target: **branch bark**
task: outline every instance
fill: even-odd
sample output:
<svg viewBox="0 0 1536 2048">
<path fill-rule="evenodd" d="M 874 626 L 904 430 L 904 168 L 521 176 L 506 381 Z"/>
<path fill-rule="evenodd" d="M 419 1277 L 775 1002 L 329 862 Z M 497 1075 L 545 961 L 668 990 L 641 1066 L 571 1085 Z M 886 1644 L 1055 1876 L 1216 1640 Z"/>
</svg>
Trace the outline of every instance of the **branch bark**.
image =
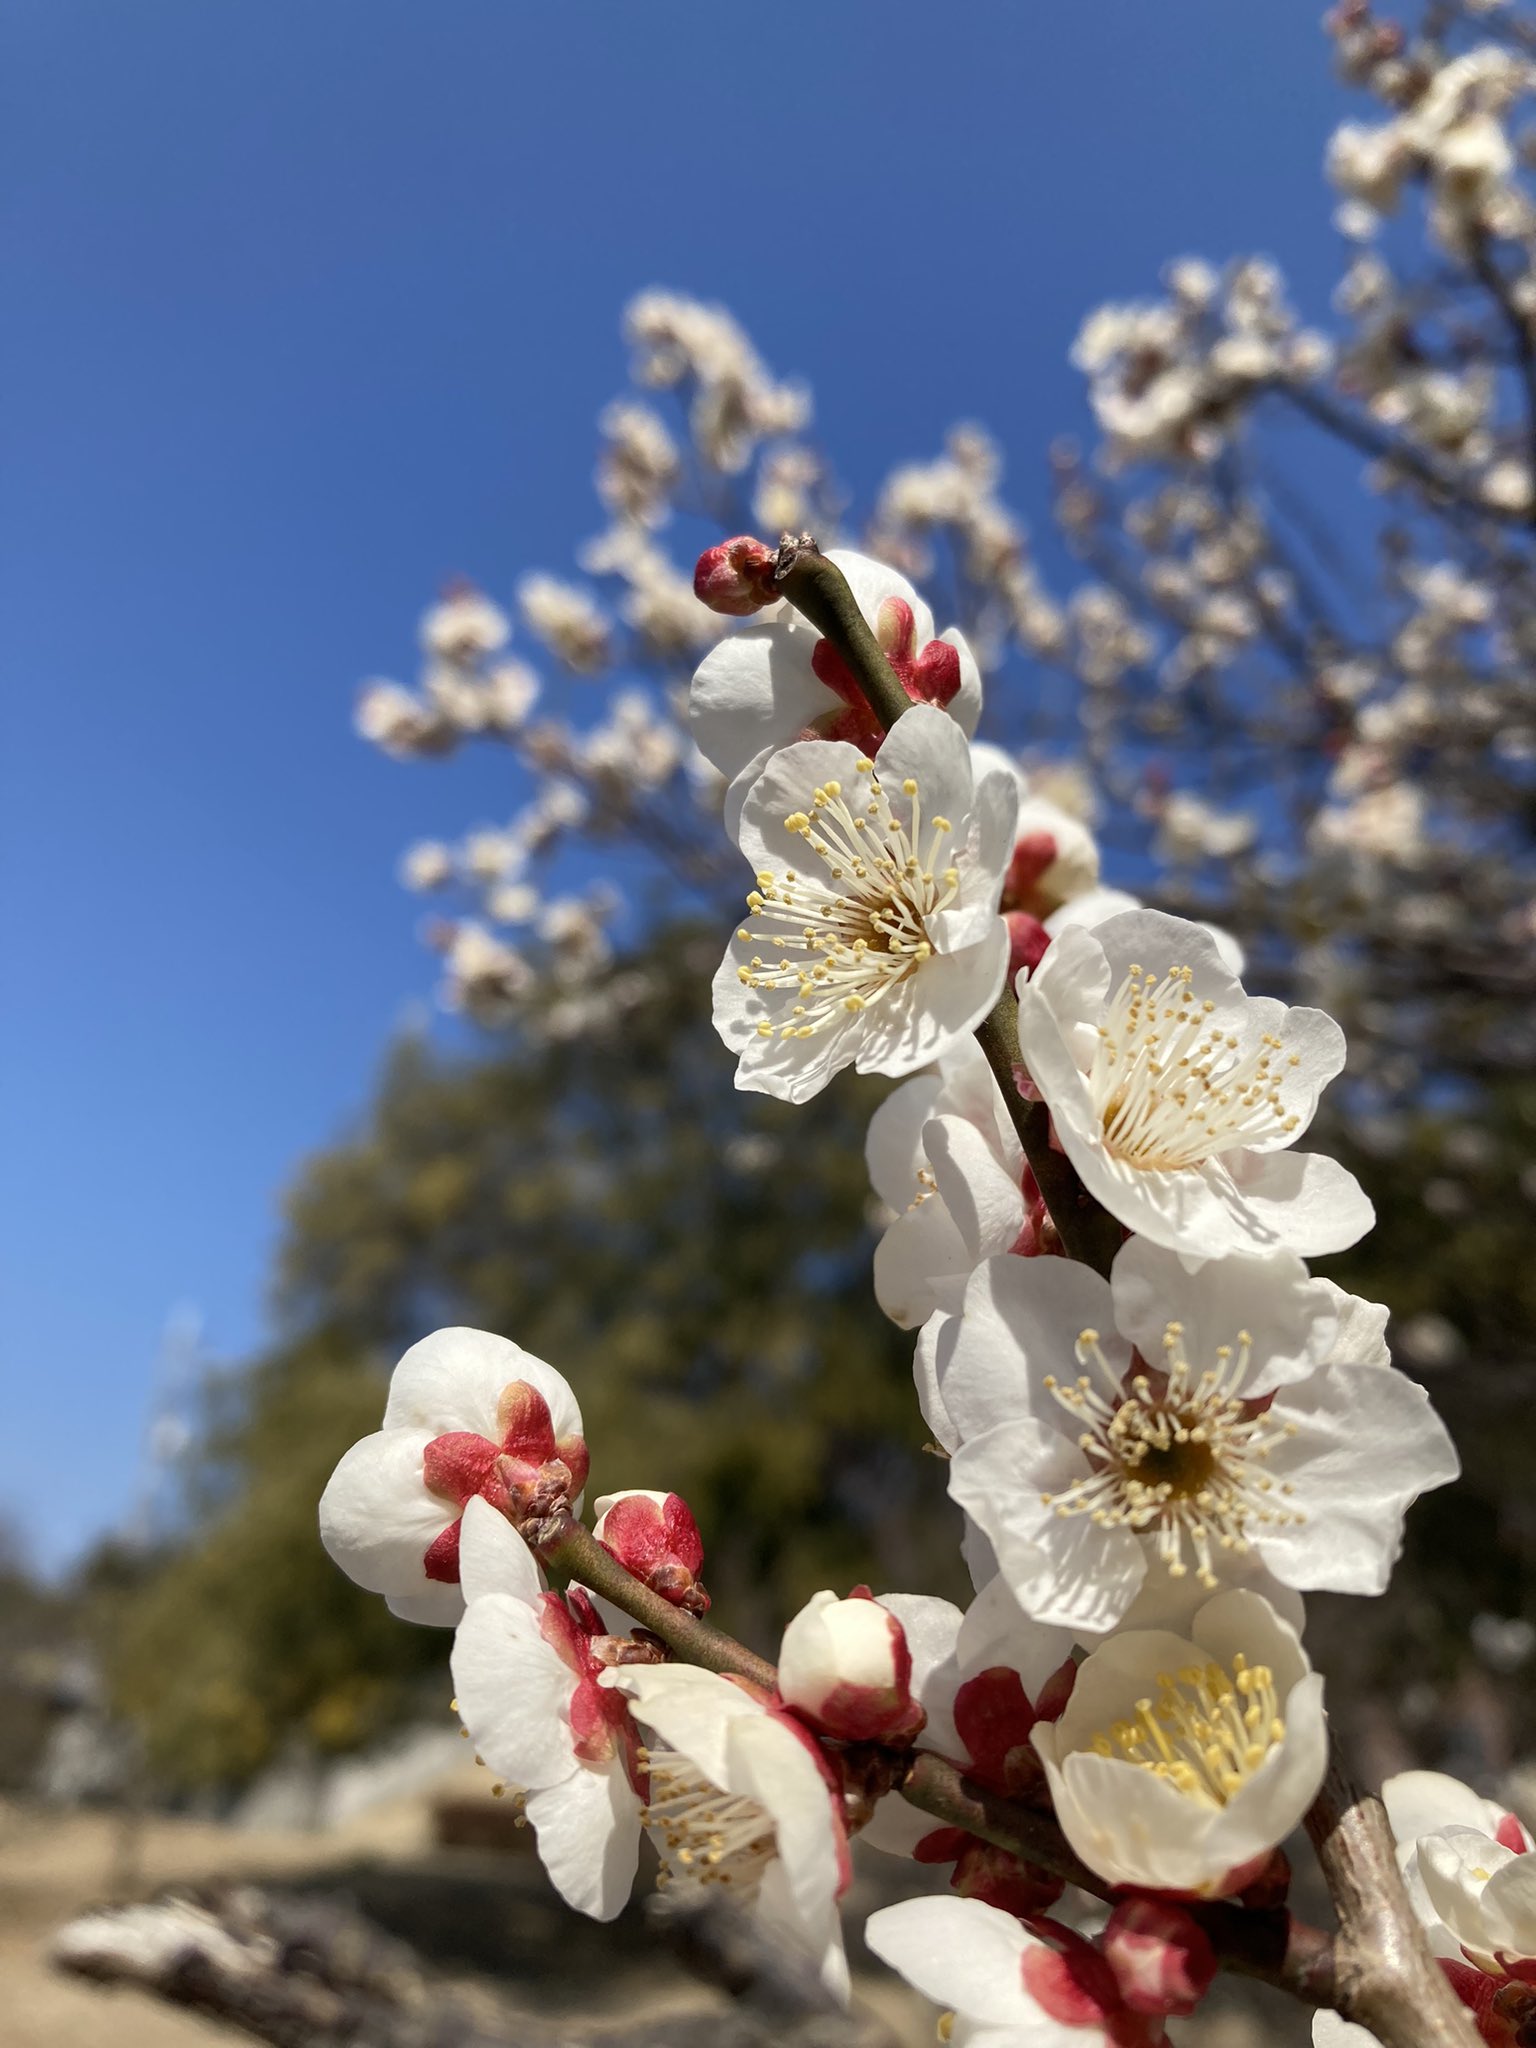
<svg viewBox="0 0 1536 2048">
<path fill-rule="evenodd" d="M 1427 1947 L 1399 1872 L 1392 1833 L 1382 1803 L 1354 1786 L 1336 1759 L 1307 1819 L 1307 1829 L 1339 1917 L 1340 1929 L 1334 1945 L 1335 2005 L 1346 2017 L 1370 2029 L 1389 2048 L 1471 2048 L 1478 2038 L 1472 2019 Z"/>
<path fill-rule="evenodd" d="M 719 1673 L 739 1676 L 764 1692 L 774 1692 L 777 1680 L 776 1668 L 722 1631 L 682 1611 L 632 1575 L 567 1510 L 555 1519 L 554 1527 L 525 1533 L 539 1559 L 569 1582 L 575 1581 L 616 1605 L 685 1661 Z"/>
</svg>

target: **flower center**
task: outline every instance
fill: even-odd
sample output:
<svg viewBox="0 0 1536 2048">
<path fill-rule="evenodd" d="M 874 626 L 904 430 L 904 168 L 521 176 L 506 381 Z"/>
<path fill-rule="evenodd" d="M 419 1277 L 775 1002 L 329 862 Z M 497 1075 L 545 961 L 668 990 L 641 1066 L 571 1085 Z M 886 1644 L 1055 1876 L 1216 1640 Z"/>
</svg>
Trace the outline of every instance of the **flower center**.
<svg viewBox="0 0 1536 2048">
<path fill-rule="evenodd" d="M 1103 1527 L 1155 1533 L 1157 1554 L 1172 1577 L 1186 1575 L 1185 1546 L 1193 1554 L 1198 1580 L 1209 1588 L 1217 1583 L 1213 1562 L 1218 1551 L 1245 1553 L 1251 1548 L 1250 1530 L 1298 1524 L 1305 1518 L 1288 1504 L 1293 1488 L 1275 1482 L 1263 1468 L 1275 1445 L 1296 1431 L 1296 1424 L 1275 1421 L 1266 1408 L 1241 1396 L 1251 1357 L 1251 1335 L 1240 1330 L 1235 1346 L 1218 1346 L 1215 1365 L 1197 1374 L 1184 1352 L 1182 1324 L 1169 1322 L 1163 1337 L 1164 1368 L 1116 1380 L 1093 1329 L 1082 1330 L 1075 1346 L 1079 1365 L 1093 1365 L 1106 1391 L 1086 1371 L 1069 1386 L 1047 1376 L 1044 1386 L 1082 1428 L 1078 1441 L 1090 1467 L 1089 1475 L 1040 1500 L 1062 1517 L 1084 1514 Z"/>
<path fill-rule="evenodd" d="M 849 799 L 836 779 L 814 789 L 811 812 L 795 811 L 783 820 L 788 830 L 802 837 L 828 877 L 762 871 L 746 901 L 756 923 L 739 929 L 737 939 L 766 947 L 738 969 L 741 982 L 749 988 L 795 990 L 798 996 L 786 1023 L 758 1022 L 762 1037 L 806 1038 L 883 1000 L 933 955 L 926 922 L 956 899 L 960 871 L 943 860 L 951 821 L 937 816 L 928 821 L 926 843 L 918 782 L 909 776 L 901 786 L 910 803 L 909 823 L 894 815 L 869 758 L 860 758 L 858 772 L 868 785 Z"/>
<path fill-rule="evenodd" d="M 757 1892 L 764 1873 L 778 1851 L 772 1818 L 754 1800 L 720 1791 L 688 1759 L 677 1752 L 653 1748 L 639 1750 L 639 1765 L 649 1772 L 649 1798 L 640 1816 L 662 1859 L 657 1884 L 690 1891 L 712 1885 L 728 1886 L 737 1899 L 748 1903 Z"/>
<path fill-rule="evenodd" d="M 1215 1661 L 1157 1675 L 1158 1699 L 1142 1698 L 1134 1702 L 1134 1718 L 1120 1721 L 1093 1736 L 1090 1745 L 1096 1754 L 1133 1763 L 1172 1784 L 1176 1790 L 1206 1806 L 1220 1809 L 1245 1785 L 1285 1736 L 1285 1727 L 1270 1667 L 1249 1665 L 1238 1652 L 1230 1674 Z"/>
<path fill-rule="evenodd" d="M 1108 1152 L 1141 1172 L 1192 1168 L 1221 1153 L 1296 1131 L 1301 1118 L 1287 1110 L 1279 1089 L 1282 1066 L 1298 1067 L 1299 1054 L 1284 1055 L 1283 1039 L 1267 1032 L 1244 1053 L 1239 1039 L 1212 1022 L 1214 1002 L 1194 1000 L 1189 966 L 1174 966 L 1161 975 L 1132 964 L 1110 1003 L 1088 1079 Z"/>
</svg>

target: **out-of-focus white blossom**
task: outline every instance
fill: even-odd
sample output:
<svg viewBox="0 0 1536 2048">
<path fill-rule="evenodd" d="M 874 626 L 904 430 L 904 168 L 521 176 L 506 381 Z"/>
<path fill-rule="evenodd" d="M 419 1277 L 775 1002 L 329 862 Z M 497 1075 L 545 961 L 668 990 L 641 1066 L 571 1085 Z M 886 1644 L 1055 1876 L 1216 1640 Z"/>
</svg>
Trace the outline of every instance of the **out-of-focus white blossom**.
<svg viewBox="0 0 1536 2048">
<path fill-rule="evenodd" d="M 743 471 L 760 441 L 801 432 L 810 419 L 810 400 L 803 388 L 773 382 L 740 326 L 725 310 L 664 291 L 646 291 L 630 302 L 625 318 L 626 331 L 637 351 L 637 381 L 654 388 L 683 388 L 691 390 L 689 422 L 694 444 L 705 461 L 725 475 Z"/>
<path fill-rule="evenodd" d="M 523 576 L 516 589 L 523 619 L 534 636 L 572 672 L 587 675 L 597 674 L 608 665 L 611 649 L 609 622 L 591 595 L 580 587 L 542 572 Z"/>
</svg>

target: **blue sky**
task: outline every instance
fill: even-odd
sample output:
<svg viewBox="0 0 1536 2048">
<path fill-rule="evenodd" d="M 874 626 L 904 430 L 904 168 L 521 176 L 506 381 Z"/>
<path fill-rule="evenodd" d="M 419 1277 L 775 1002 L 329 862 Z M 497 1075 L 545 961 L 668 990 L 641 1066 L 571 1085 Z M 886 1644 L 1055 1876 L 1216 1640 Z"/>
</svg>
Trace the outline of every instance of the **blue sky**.
<svg viewBox="0 0 1536 2048">
<path fill-rule="evenodd" d="M 9 0 L 0 29 L 0 243 L 9 305 L 0 343 L 6 453 L 0 496 L 5 716 L 0 812 L 4 979 L 0 1504 L 54 1567 L 134 1501 L 160 1335 L 177 1302 L 198 1303 L 214 1350 L 234 1356 L 259 1338 L 279 1193 L 300 1160 L 358 1114 L 388 1038 L 432 980 L 393 867 L 408 840 L 506 814 L 510 795 L 494 755 L 433 767 L 391 765 L 352 739 L 348 716 L 359 676 L 410 671 L 415 615 L 447 574 L 463 570 L 504 598 L 522 569 L 563 565 L 599 521 L 590 486 L 595 414 L 623 380 L 619 308 L 653 282 L 729 303 L 775 369 L 813 382 L 820 432 L 846 478 L 867 491 L 894 459 L 931 453 L 953 418 L 987 421 L 1011 455 L 1011 500 L 1040 521 L 1044 445 L 1081 416 L 1065 349 L 1088 306 L 1150 290 L 1169 255 L 1263 250 L 1285 265 L 1301 306 L 1321 314 L 1336 265 L 1319 156 L 1342 105 L 1313 6 L 1111 0 L 1071 9 L 1024 0 L 852 0 L 811 12 L 687 5 L 420 0 Z"/>
</svg>

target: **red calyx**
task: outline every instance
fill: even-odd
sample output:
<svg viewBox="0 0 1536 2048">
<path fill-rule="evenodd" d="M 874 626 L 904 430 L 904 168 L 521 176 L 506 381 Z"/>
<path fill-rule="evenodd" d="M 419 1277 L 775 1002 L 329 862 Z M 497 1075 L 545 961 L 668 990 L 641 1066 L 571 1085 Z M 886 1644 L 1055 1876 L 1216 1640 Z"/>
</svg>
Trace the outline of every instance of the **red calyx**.
<svg viewBox="0 0 1536 2048">
<path fill-rule="evenodd" d="M 541 1392 L 521 1380 L 505 1387 L 498 1402 L 497 1426 L 501 1433 L 498 1441 L 467 1431 L 448 1432 L 428 1442 L 423 1453 L 423 1480 L 428 1490 L 461 1511 L 470 1498 L 479 1496 L 516 1523 L 555 1511 L 580 1493 L 588 1473 L 589 1455 L 584 1441 L 579 1435 L 556 1439 L 549 1407 Z M 452 1584 L 459 1583 L 459 1532 L 457 1518 L 424 1551 L 423 1566 L 429 1580 Z"/>
<path fill-rule="evenodd" d="M 1022 971 L 1033 971 L 1043 957 L 1050 944 L 1050 936 L 1041 922 L 1026 909 L 1005 910 L 1004 919 L 1009 935 L 1010 948 L 1007 978 L 1010 987 Z"/>
<path fill-rule="evenodd" d="M 876 616 L 875 635 L 908 699 L 945 708 L 960 690 L 962 675 L 958 651 L 947 642 L 932 640 L 919 653 L 915 645 L 915 618 L 911 607 L 898 597 L 884 599 Z M 829 640 L 817 641 L 811 659 L 815 676 L 842 701 L 845 709 L 820 716 L 801 737 L 844 740 L 874 755 L 885 735 L 850 668 Z"/>
</svg>

